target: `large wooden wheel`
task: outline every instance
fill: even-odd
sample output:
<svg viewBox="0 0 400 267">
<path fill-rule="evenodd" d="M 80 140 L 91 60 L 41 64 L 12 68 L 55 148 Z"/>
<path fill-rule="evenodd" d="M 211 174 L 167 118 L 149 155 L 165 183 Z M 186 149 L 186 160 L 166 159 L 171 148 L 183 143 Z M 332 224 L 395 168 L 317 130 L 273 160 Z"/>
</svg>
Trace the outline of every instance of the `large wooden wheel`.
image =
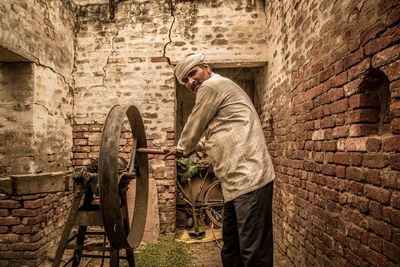
<svg viewBox="0 0 400 267">
<path fill-rule="evenodd" d="M 114 249 L 122 249 L 135 248 L 140 244 L 144 231 L 146 219 L 149 186 L 148 167 L 148 161 L 147 154 L 141 153 L 137 153 L 137 148 L 147 148 L 146 137 L 143 122 L 139 111 L 135 106 L 123 107 L 120 105 L 115 105 L 110 111 L 103 127 L 100 150 L 99 161 L 98 178 L 100 201 L 100 206 L 105 230 L 107 237 Z M 118 153 L 120 146 L 120 133 L 126 117 L 128 119 L 132 134 L 133 142 L 128 166 L 123 173 L 119 168 L 119 160 Z M 132 220 L 129 220 L 126 191 L 127 185 L 131 179 L 136 179 L 136 190 L 133 215 Z"/>
</svg>

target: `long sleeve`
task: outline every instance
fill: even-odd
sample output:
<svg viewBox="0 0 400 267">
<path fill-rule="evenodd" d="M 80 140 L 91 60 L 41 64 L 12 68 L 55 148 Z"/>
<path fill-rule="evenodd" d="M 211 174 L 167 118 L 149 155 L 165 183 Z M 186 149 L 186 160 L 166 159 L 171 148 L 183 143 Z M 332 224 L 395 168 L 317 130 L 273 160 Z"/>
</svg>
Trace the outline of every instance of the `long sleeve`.
<svg viewBox="0 0 400 267">
<path fill-rule="evenodd" d="M 217 89 L 219 88 L 202 85 L 199 89 L 197 93 L 196 98 L 195 105 L 187 121 L 181 134 L 180 140 L 178 141 L 177 150 L 185 154 L 192 152 L 196 147 L 204 134 L 207 126 L 210 121 L 215 115 L 218 110 L 220 105 L 223 100 L 223 93 Z"/>
</svg>

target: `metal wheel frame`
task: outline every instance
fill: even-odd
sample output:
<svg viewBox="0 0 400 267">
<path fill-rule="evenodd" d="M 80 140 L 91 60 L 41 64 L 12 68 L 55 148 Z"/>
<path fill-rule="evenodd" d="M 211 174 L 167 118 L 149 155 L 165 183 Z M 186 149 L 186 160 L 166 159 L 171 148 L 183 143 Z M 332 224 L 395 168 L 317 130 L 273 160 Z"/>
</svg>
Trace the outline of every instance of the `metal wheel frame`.
<svg viewBox="0 0 400 267">
<path fill-rule="evenodd" d="M 147 154 L 140 153 L 136 153 L 137 148 L 147 148 L 146 137 L 143 123 L 139 110 L 134 106 L 123 107 L 120 105 L 115 105 L 111 109 L 107 116 L 106 120 L 103 127 L 99 158 L 98 181 L 99 185 L 100 205 L 105 230 L 107 237 L 114 249 L 121 249 L 136 248 L 140 243 L 143 236 L 146 219 L 148 196 L 149 186 L 148 163 Z M 126 199 L 126 191 L 121 192 L 119 185 L 121 178 L 118 168 L 118 155 L 121 129 L 125 116 L 128 118 L 132 134 L 133 141 L 128 173 L 136 177 L 136 191 L 133 217 L 130 226 L 128 222 L 128 215 Z"/>
<path fill-rule="evenodd" d="M 215 213 L 218 213 L 221 218 L 222 219 L 223 217 L 223 204 L 224 202 L 223 197 L 221 192 L 221 200 L 214 203 L 214 202 L 209 200 L 212 191 L 214 190 L 216 186 L 220 185 L 220 181 L 216 180 L 210 184 L 206 190 L 206 192 L 204 196 L 204 205 L 206 206 L 205 210 L 207 215 L 211 222 L 215 224 L 217 227 L 222 228 L 222 220 L 219 220 L 215 217 Z M 221 210 L 220 214 L 219 212 L 214 210 L 213 207 L 217 207 L 221 209 Z"/>
</svg>

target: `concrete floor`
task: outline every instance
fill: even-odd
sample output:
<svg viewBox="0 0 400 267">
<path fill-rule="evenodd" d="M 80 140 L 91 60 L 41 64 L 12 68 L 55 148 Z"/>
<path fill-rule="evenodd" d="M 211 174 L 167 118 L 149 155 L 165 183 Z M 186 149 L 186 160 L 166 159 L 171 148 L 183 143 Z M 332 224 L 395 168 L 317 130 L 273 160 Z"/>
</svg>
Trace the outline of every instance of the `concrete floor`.
<svg viewBox="0 0 400 267">
<path fill-rule="evenodd" d="M 213 233 L 211 237 L 206 234 L 206 238 L 200 241 L 198 241 L 191 239 L 185 239 L 185 237 L 179 236 L 177 240 L 186 243 L 188 248 L 188 251 L 192 258 L 193 267 L 218 267 L 222 266 L 220 255 L 220 251 L 222 246 L 222 242 L 220 239 L 220 234 L 218 231 Z M 274 266 L 277 267 L 294 267 L 294 266 L 283 252 L 279 250 L 280 249 L 275 245 L 274 258 Z M 101 266 L 101 259 L 96 259 L 82 258 L 81 262 L 79 266 L 92 267 L 96 267 Z M 106 258 L 103 263 L 103 266 L 109 266 L 109 262 Z M 67 251 L 64 259 L 71 255 L 71 252 Z M 126 267 L 127 265 L 124 260 L 120 266 Z M 139 267 L 152 267 L 150 266 L 136 266 Z"/>
<path fill-rule="evenodd" d="M 205 243 L 199 243 L 189 244 L 189 253 L 191 254 L 194 266 L 195 267 L 218 267 L 222 266 L 220 255 L 220 245 L 215 242 L 209 242 Z M 286 256 L 277 248 L 275 248 L 274 255 L 274 266 L 277 267 L 295 267 Z"/>
</svg>

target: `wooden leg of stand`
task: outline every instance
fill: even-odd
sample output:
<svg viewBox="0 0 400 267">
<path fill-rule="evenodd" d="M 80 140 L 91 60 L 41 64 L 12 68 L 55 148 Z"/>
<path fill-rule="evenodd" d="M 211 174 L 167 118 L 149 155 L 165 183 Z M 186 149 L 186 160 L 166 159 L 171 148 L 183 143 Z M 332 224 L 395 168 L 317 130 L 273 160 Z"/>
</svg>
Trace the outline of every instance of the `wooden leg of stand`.
<svg viewBox="0 0 400 267">
<path fill-rule="evenodd" d="M 54 261 L 52 265 L 54 267 L 56 267 L 60 266 L 65 249 L 66 245 L 67 245 L 70 233 L 74 225 L 74 222 L 78 211 L 79 205 L 83 195 L 82 193 L 77 193 L 74 197 L 69 214 L 68 215 L 66 223 L 57 249 Z"/>
<path fill-rule="evenodd" d="M 119 265 L 119 250 L 117 250 L 111 247 L 110 256 L 110 267 L 118 267 Z"/>
<path fill-rule="evenodd" d="M 129 267 L 135 267 L 135 265 L 134 250 L 132 249 L 126 249 L 126 253 L 128 264 Z"/>
<path fill-rule="evenodd" d="M 72 267 L 78 267 L 82 256 L 82 252 L 84 244 L 86 231 L 87 230 L 87 226 L 80 226 L 78 230 L 78 233 L 76 241 L 76 248 L 74 252 L 73 258 Z"/>
</svg>

